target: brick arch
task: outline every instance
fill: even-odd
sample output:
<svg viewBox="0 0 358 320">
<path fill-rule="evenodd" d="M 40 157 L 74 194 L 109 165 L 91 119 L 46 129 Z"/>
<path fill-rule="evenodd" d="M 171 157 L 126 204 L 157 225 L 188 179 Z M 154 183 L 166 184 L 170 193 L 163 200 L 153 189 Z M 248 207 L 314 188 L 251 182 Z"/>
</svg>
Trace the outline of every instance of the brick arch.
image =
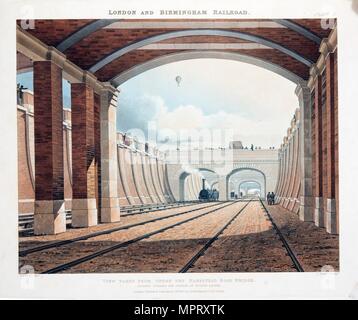
<svg viewBox="0 0 358 320">
<path fill-rule="evenodd" d="M 64 37 L 60 43 L 56 47 L 58 50 L 63 52 L 67 49 L 75 45 L 83 39 L 87 37 L 93 33 L 110 25 L 113 23 L 122 21 L 124 19 L 97 19 L 99 20 L 90 21 L 89 23 L 79 27 L 78 29 Z M 285 19 L 272 19 L 272 21 L 279 25 L 285 26 L 287 28 L 292 30 L 317 44 L 320 44 L 322 38 L 314 32 L 308 28 L 301 25 L 291 20 Z"/>
<path fill-rule="evenodd" d="M 175 62 L 187 60 L 209 58 L 231 60 L 251 64 L 265 69 L 275 73 L 297 84 L 306 82 L 302 78 L 290 71 L 276 64 L 267 61 L 263 59 L 256 58 L 248 55 L 230 52 L 208 51 L 187 51 L 183 52 L 167 54 L 135 66 L 119 74 L 110 80 L 114 84 L 112 85 L 118 86 L 130 79 L 144 72 L 163 65 Z"/>
<path fill-rule="evenodd" d="M 229 182 L 231 177 L 240 172 L 245 171 L 254 171 L 262 175 L 263 181 L 263 185 L 261 188 L 261 196 L 263 196 L 266 192 L 266 173 L 261 170 L 256 168 L 250 167 L 241 167 L 239 168 L 233 169 L 226 177 L 226 185 L 229 186 Z M 227 194 L 229 194 L 229 188 L 227 188 Z M 249 180 L 253 180 L 255 179 L 251 179 Z M 241 182 L 240 183 L 241 185 Z"/>
<path fill-rule="evenodd" d="M 190 36 L 216 36 L 234 38 L 248 41 L 277 50 L 284 54 L 289 56 L 308 67 L 312 66 L 313 62 L 299 53 L 286 47 L 280 43 L 264 38 L 264 37 L 251 34 L 245 32 L 219 29 L 193 29 L 187 30 L 172 31 L 159 34 L 137 41 L 128 44 L 114 51 L 91 66 L 88 70 L 94 73 L 122 56 L 147 45 L 154 44 L 166 40 Z"/>
</svg>

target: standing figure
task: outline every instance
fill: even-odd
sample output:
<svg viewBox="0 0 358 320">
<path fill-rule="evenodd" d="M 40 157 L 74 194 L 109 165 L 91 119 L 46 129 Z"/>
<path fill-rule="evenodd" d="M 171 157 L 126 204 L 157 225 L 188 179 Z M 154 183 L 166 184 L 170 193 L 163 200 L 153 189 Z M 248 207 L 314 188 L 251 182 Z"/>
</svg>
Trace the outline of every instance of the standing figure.
<svg viewBox="0 0 358 320">
<path fill-rule="evenodd" d="M 272 192 L 271 195 L 272 200 L 271 198 L 271 204 L 274 205 L 275 203 L 275 194 L 276 193 Z"/>
<path fill-rule="evenodd" d="M 268 192 L 266 198 L 268 205 L 270 205 L 270 202 L 271 196 L 270 192 Z"/>
<path fill-rule="evenodd" d="M 29 88 L 25 88 L 23 85 L 19 85 L 18 83 L 17 88 L 17 97 L 18 103 L 19 105 L 23 105 L 24 90 L 28 89 Z"/>
<path fill-rule="evenodd" d="M 20 85 L 18 82 L 17 87 L 17 104 L 20 105 L 21 105 L 20 99 L 21 101 L 20 96 Z"/>
<path fill-rule="evenodd" d="M 215 188 L 213 191 L 213 197 L 214 201 L 217 201 L 219 198 L 219 194 L 217 190 Z"/>
</svg>

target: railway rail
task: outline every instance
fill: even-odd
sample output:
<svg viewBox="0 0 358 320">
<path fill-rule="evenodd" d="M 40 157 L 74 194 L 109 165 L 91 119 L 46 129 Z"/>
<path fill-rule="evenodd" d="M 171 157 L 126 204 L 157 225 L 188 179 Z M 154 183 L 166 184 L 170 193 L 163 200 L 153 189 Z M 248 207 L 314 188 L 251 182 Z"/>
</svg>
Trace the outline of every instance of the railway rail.
<svg viewBox="0 0 358 320">
<path fill-rule="evenodd" d="M 95 252 L 93 253 L 71 261 L 57 266 L 48 270 L 40 273 L 44 274 L 49 274 L 58 273 L 66 270 L 83 263 L 94 259 L 108 253 L 121 248 L 127 247 L 130 245 L 151 237 L 157 234 L 162 233 L 168 230 L 181 225 L 200 218 L 207 215 L 218 211 L 229 206 L 231 206 L 237 202 L 230 202 L 228 203 L 221 203 L 200 208 L 201 210 L 211 208 L 209 207 L 219 206 L 216 208 L 214 208 L 208 211 L 180 221 L 158 229 L 144 234 L 134 238 L 109 247 Z"/>
<path fill-rule="evenodd" d="M 186 207 L 190 206 L 194 204 L 200 204 L 199 201 L 185 201 L 167 204 L 138 205 L 121 207 L 121 216 L 123 217 L 141 214 L 144 214 L 150 212 L 155 212 L 167 210 L 173 208 Z M 18 228 L 20 236 L 32 235 L 34 230 L 33 227 L 34 219 L 33 214 L 23 214 L 19 216 Z M 71 223 L 72 215 L 69 209 L 66 213 L 66 223 L 70 228 Z"/>
<path fill-rule="evenodd" d="M 185 273 L 191 268 L 192 268 L 196 261 L 205 254 L 205 253 L 219 237 L 232 223 L 240 214 L 244 211 L 251 201 L 252 200 L 249 200 L 246 205 L 245 205 L 226 223 L 225 224 L 216 234 L 203 245 L 194 255 L 179 271 L 179 273 Z"/>
<path fill-rule="evenodd" d="M 283 245 L 283 246 L 286 250 L 286 251 L 292 262 L 295 269 L 299 272 L 304 272 L 304 270 L 297 257 L 284 236 L 277 225 L 276 224 L 273 218 L 266 207 L 262 200 L 260 198 L 260 201 L 262 208 L 270 221 L 275 231 Z"/>
<path fill-rule="evenodd" d="M 201 247 L 183 267 L 179 271 L 179 273 L 185 273 L 189 271 L 195 264 L 200 258 L 204 256 L 206 252 L 220 236 L 234 221 L 247 207 L 252 200 L 252 199 L 242 208 L 226 223 L 224 225 L 220 230 Z M 261 199 L 259 199 L 261 206 L 272 225 L 281 242 L 292 262 L 295 269 L 299 272 L 304 272 L 304 270 L 296 256 L 294 252 L 285 238 L 276 224 L 269 212 Z"/>
<path fill-rule="evenodd" d="M 22 257 L 27 255 L 33 253 L 59 247 L 77 242 L 127 229 L 136 227 L 166 219 L 182 216 L 200 210 L 205 210 L 205 212 L 199 214 L 135 237 L 131 239 L 122 242 L 97 251 L 71 261 L 56 266 L 41 273 L 47 274 L 58 273 L 99 257 L 116 250 L 127 247 L 133 244 L 153 236 L 202 217 L 230 206 L 241 201 L 235 201 L 226 203 L 218 202 L 212 203 L 206 206 L 196 207 L 190 209 L 183 212 L 175 213 L 151 219 L 104 230 L 65 240 L 58 241 L 43 245 L 27 249 L 22 250 L 18 253 Z M 196 262 L 205 255 L 207 251 L 220 237 L 224 232 L 249 206 L 251 202 L 259 201 L 263 212 L 270 222 L 282 245 L 291 261 L 294 268 L 299 272 L 305 272 L 291 247 L 275 222 L 262 200 L 253 198 L 247 200 L 245 205 L 238 210 L 234 215 L 230 217 L 218 231 L 198 249 L 190 259 L 179 269 L 178 273 L 185 273 L 195 266 Z"/>
<path fill-rule="evenodd" d="M 214 203 L 204 207 L 194 207 L 193 209 L 187 210 L 183 212 L 175 213 L 139 222 L 116 227 L 88 234 L 70 239 L 57 241 L 27 249 L 21 250 L 19 252 L 19 256 L 23 257 L 33 253 L 59 247 L 73 243 L 108 234 L 119 231 L 128 229 L 147 224 L 183 215 L 197 211 L 207 209 L 216 206 L 218 206 L 223 203 Z"/>
</svg>

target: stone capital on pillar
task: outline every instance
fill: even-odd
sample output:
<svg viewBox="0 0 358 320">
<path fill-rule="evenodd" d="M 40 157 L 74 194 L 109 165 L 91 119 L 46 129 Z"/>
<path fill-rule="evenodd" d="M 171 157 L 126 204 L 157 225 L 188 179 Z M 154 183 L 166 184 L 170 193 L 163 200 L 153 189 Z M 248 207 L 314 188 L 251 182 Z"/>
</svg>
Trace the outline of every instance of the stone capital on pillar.
<svg viewBox="0 0 358 320">
<path fill-rule="evenodd" d="M 333 52 L 335 48 L 332 44 L 328 39 L 329 38 L 324 38 L 321 43 L 319 50 L 319 51 L 323 56 L 324 60 L 331 52 Z"/>
<path fill-rule="evenodd" d="M 108 103 L 114 102 L 113 101 L 117 102 L 118 96 L 118 95 L 120 92 L 120 90 L 119 89 L 114 87 L 111 83 L 107 82 L 103 82 L 102 84 L 101 93 L 102 96 L 106 96 L 108 100 Z M 111 103 L 113 104 L 113 106 L 117 107 L 117 106 L 116 102 L 115 104 Z"/>
<path fill-rule="evenodd" d="M 54 47 L 49 47 L 48 51 L 46 56 L 47 60 L 51 61 L 55 64 L 62 69 L 63 69 L 67 59 L 66 60 L 66 55 L 59 51 Z"/>
<path fill-rule="evenodd" d="M 310 100 L 310 91 L 311 91 L 306 81 L 301 81 L 303 82 L 298 83 L 295 90 L 295 93 L 299 100 L 300 110 L 301 112 L 301 103 L 305 102 L 306 100 Z"/>
<path fill-rule="evenodd" d="M 83 83 L 90 87 L 94 90 L 99 84 L 97 79 L 94 75 L 94 74 L 88 71 L 84 71 L 83 74 Z"/>
<path fill-rule="evenodd" d="M 316 64 L 313 64 L 310 69 L 309 71 L 311 78 L 312 76 L 313 81 L 314 81 L 316 77 L 320 74 L 320 72 Z"/>
</svg>

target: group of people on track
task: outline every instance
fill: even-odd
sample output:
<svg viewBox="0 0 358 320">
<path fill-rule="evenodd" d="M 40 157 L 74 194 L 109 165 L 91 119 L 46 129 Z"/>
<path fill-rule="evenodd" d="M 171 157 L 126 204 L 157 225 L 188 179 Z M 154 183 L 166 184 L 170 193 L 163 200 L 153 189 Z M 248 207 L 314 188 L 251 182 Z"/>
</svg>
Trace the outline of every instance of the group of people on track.
<svg viewBox="0 0 358 320">
<path fill-rule="evenodd" d="M 273 192 L 268 192 L 267 196 L 266 197 L 268 205 L 274 205 L 275 203 L 275 193 Z"/>
</svg>

